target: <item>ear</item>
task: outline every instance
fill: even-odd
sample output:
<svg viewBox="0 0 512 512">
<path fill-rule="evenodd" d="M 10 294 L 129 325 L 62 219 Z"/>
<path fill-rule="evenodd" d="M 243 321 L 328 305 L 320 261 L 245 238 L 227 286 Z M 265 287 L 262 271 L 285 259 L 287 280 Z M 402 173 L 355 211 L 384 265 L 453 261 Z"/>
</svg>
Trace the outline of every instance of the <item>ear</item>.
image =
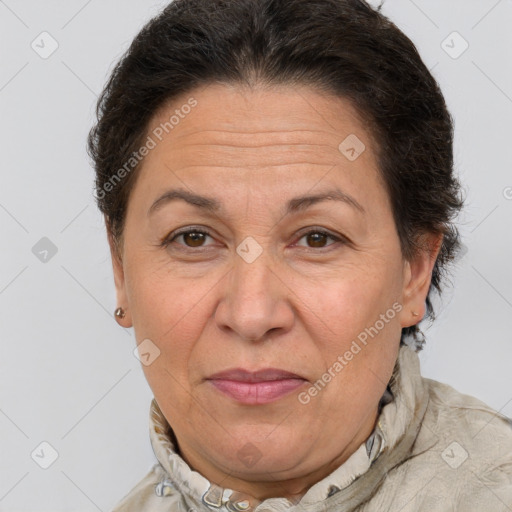
<svg viewBox="0 0 512 512">
<path fill-rule="evenodd" d="M 411 326 L 416 324 L 426 315 L 426 300 L 431 282 L 433 268 L 442 245 L 443 238 L 443 234 L 428 233 L 420 236 L 420 248 L 412 260 L 404 262 L 404 281 L 402 297 L 403 308 L 401 311 L 401 322 L 402 328 Z M 414 311 L 418 315 L 413 315 Z"/>
<path fill-rule="evenodd" d="M 123 327 L 127 328 L 132 327 L 131 313 L 128 306 L 122 257 L 115 243 L 114 238 L 109 225 L 105 216 L 105 222 L 113 269 L 114 281 L 116 290 L 117 304 L 125 310 L 125 315 L 122 319 L 116 317 L 116 321 Z"/>
</svg>

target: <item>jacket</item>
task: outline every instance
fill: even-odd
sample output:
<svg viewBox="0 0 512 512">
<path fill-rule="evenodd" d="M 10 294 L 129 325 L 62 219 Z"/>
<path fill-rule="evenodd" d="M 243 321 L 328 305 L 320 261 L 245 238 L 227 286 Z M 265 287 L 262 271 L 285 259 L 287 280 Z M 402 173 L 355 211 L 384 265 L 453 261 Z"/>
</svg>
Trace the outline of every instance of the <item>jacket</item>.
<svg viewBox="0 0 512 512">
<path fill-rule="evenodd" d="M 447 385 L 421 376 L 418 353 L 405 344 L 400 349 L 388 390 L 383 397 L 375 428 L 367 440 L 340 466 L 325 478 L 312 486 L 295 505 L 285 498 L 268 498 L 262 501 L 216 485 L 194 470 L 176 452 L 172 430 L 153 398 L 150 408 L 150 437 L 153 450 L 158 461 L 149 472 L 111 512 L 225 512 L 229 511 L 260 512 L 481 512 L 512 512 L 512 421 L 472 396 L 464 395 Z"/>
</svg>

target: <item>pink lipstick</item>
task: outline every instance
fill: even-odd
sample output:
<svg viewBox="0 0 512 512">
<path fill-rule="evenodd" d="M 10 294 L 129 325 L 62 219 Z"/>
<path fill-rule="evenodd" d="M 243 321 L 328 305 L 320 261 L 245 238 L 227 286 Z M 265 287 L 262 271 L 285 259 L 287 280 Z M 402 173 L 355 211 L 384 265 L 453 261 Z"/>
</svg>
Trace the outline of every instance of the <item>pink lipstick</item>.
<svg viewBox="0 0 512 512">
<path fill-rule="evenodd" d="M 208 379 L 217 390 L 237 401 L 241 403 L 255 405 L 268 403 L 274 401 L 287 395 L 304 384 L 306 380 L 298 375 L 290 372 L 273 368 L 264 369 L 255 372 L 251 372 L 238 368 L 225 371 L 212 375 Z"/>
</svg>

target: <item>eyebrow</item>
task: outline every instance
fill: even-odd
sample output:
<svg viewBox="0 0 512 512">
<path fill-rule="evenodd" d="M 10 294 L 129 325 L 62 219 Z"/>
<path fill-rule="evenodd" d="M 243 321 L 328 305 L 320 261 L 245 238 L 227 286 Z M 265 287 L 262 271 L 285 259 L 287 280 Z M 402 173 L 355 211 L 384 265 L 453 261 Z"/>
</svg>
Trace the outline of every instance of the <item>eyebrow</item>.
<svg viewBox="0 0 512 512">
<path fill-rule="evenodd" d="M 313 195 L 306 195 L 293 198 L 286 203 L 285 214 L 290 214 L 302 211 L 322 201 L 331 200 L 342 202 L 357 210 L 362 214 L 366 213 L 365 209 L 356 199 L 336 188 Z M 222 210 L 222 203 L 216 199 L 195 194 L 183 189 L 172 189 L 167 191 L 157 199 L 151 206 L 148 211 L 149 216 L 166 204 L 176 200 L 182 200 L 196 207 L 211 213 L 216 213 Z"/>
</svg>

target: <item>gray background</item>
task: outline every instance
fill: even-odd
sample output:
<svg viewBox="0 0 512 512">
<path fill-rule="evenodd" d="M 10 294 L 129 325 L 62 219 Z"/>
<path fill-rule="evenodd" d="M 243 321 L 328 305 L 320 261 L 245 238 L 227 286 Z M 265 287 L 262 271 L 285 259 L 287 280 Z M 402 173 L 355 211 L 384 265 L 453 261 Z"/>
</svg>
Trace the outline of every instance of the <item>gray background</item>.
<svg viewBox="0 0 512 512">
<path fill-rule="evenodd" d="M 152 395 L 133 351 L 135 344 L 133 333 L 118 326 L 111 315 L 116 306 L 111 267 L 104 228 L 92 196 L 93 172 L 85 152 L 85 138 L 93 122 L 94 103 L 111 69 L 144 23 L 167 2 L 150 0 L 67 0 L 0 0 L 0 138 L 2 147 L 0 202 L 0 310 L 1 344 L 0 371 L 0 511 L 107 511 L 146 474 L 154 460 L 148 437 L 148 409 Z M 512 281 L 512 229 L 511 123 L 512 119 L 512 0 L 386 0 L 383 10 L 414 42 L 442 88 L 456 124 L 455 164 L 466 189 L 467 207 L 459 222 L 467 251 L 453 275 L 454 288 L 447 290 L 436 325 L 426 331 L 428 344 L 421 355 L 423 375 L 448 383 L 512 417 L 511 355 Z M 30 45 L 39 44 L 39 52 L 51 50 L 52 41 L 43 32 L 47 31 L 59 47 L 44 60 Z M 53 450 L 41 442 L 49 442 L 59 456 L 47 470 L 39 466 L 51 463 Z"/>
</svg>

